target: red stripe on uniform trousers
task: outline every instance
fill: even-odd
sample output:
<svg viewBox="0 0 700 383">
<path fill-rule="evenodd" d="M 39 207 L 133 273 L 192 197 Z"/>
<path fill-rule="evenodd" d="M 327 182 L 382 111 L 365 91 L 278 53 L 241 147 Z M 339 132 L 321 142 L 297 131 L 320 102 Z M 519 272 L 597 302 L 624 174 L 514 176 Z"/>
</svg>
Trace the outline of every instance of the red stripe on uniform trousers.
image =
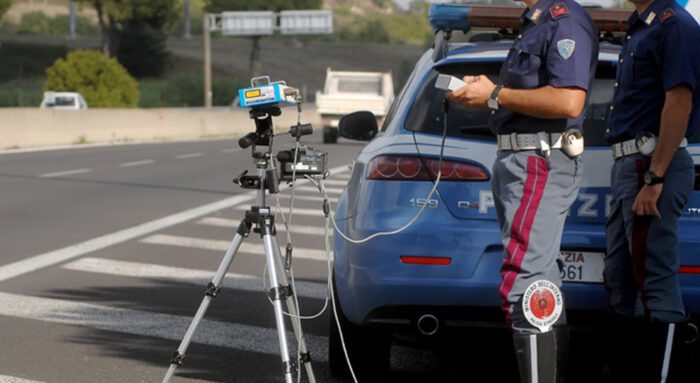
<svg viewBox="0 0 700 383">
<path fill-rule="evenodd" d="M 653 218 L 650 216 L 642 216 L 634 215 L 632 227 L 631 249 L 632 267 L 635 281 L 641 294 L 643 291 L 644 285 L 646 278 L 646 257 L 648 234 Z M 636 165 L 638 176 L 638 190 L 641 190 L 644 185 L 643 177 L 649 166 L 649 160 L 637 160 Z M 642 297 L 642 301 L 646 307 L 646 300 Z"/>
<path fill-rule="evenodd" d="M 548 178 L 548 171 L 546 160 L 537 156 L 530 156 L 528 160 L 527 171 L 528 175 L 526 181 L 521 203 L 514 218 L 511 231 L 511 239 L 506 249 L 508 257 L 504 262 L 501 269 L 502 281 L 499 291 L 502 300 L 503 308 L 506 312 L 508 321 L 510 321 L 510 305 L 507 298 L 513 287 L 516 277 L 520 273 L 522 264 L 529 245 L 530 235 L 533 223 L 543 195 Z"/>
</svg>

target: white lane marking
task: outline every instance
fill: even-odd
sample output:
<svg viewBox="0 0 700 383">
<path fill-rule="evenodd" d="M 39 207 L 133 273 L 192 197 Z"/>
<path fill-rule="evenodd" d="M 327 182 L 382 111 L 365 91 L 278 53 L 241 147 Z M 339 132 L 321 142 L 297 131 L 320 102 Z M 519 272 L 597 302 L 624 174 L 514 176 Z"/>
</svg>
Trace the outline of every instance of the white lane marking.
<svg viewBox="0 0 700 383">
<path fill-rule="evenodd" d="M 180 236 L 164 235 L 159 234 L 150 236 L 141 240 L 139 242 L 150 244 L 173 246 L 225 252 L 229 249 L 231 242 L 225 241 Z M 293 257 L 297 259 L 304 259 L 318 261 L 326 261 L 325 251 L 321 250 L 301 248 L 295 248 Z M 264 256 L 264 250 L 262 243 L 255 243 L 243 242 L 239 248 L 239 252 Z"/>
<path fill-rule="evenodd" d="M 340 186 L 345 187 L 348 183 L 348 181 L 346 180 L 325 180 L 323 181 L 326 186 Z"/>
<path fill-rule="evenodd" d="M 118 166 L 122 167 L 132 167 L 145 165 L 154 163 L 155 161 L 156 160 L 148 159 L 150 160 L 146 160 L 130 162 L 123 163 Z"/>
<path fill-rule="evenodd" d="M 73 259 L 85 254 L 102 249 L 173 226 L 208 215 L 217 211 L 226 209 L 251 200 L 256 197 L 256 190 L 248 193 L 228 198 L 192 209 L 184 211 L 136 226 L 53 251 L 28 258 L 8 265 L 0 266 L 0 282 L 47 267 Z M 330 171 L 342 171 L 347 166 L 341 166 Z"/>
<path fill-rule="evenodd" d="M 43 382 L 32 380 L 23 379 L 21 378 L 4 375 L 0 375 L 0 383 L 43 383 Z"/>
<path fill-rule="evenodd" d="M 130 240 L 191 220 L 249 201 L 255 198 L 255 194 L 250 193 L 232 197 L 210 204 L 178 213 L 133 227 L 60 249 L 0 267 L 0 281 L 6 280 L 72 259 L 88 253 L 106 248 L 110 246 Z"/>
<path fill-rule="evenodd" d="M 178 155 L 174 158 L 178 159 L 187 159 L 200 157 L 204 155 L 205 154 L 201 153 L 197 152 L 199 153 L 191 153 L 179 155 Z"/>
<path fill-rule="evenodd" d="M 305 201 L 322 202 L 322 198 L 319 193 L 317 196 L 307 196 L 296 194 L 295 195 L 295 200 Z M 279 195 L 280 199 L 291 199 L 291 194 L 281 194 Z M 338 202 L 338 198 L 329 198 L 329 202 L 336 203 Z"/>
<path fill-rule="evenodd" d="M 221 152 L 222 154 L 233 153 L 241 151 L 241 149 L 233 148 L 228 148 L 230 149 L 225 149 L 221 150 Z"/>
<path fill-rule="evenodd" d="M 202 225 L 222 227 L 233 228 L 237 227 L 240 223 L 240 221 L 214 217 L 208 217 L 196 222 L 197 224 Z M 291 231 L 294 234 L 318 235 L 320 236 L 324 235 L 324 230 L 322 226 L 317 227 L 315 226 L 308 226 L 293 224 Z M 280 219 L 278 222 L 278 230 L 284 231 L 284 224 Z M 328 232 L 332 234 L 332 229 Z"/>
<path fill-rule="evenodd" d="M 315 192 L 319 193 L 317 188 L 314 186 L 300 186 L 302 187 L 297 186 L 295 191 L 308 192 Z M 328 194 L 341 194 L 343 191 L 343 189 L 337 188 L 330 188 L 326 187 L 325 189 Z"/>
<path fill-rule="evenodd" d="M 58 172 L 48 173 L 40 175 L 39 177 L 44 178 L 49 178 L 65 176 L 69 175 L 82 174 L 92 172 L 92 170 L 90 169 L 77 169 L 73 170 L 65 171 Z"/>
<path fill-rule="evenodd" d="M 130 262 L 96 258 L 83 258 L 63 266 L 63 268 L 68 270 L 101 274 L 124 277 L 170 281 L 205 286 L 214 278 L 215 271 L 211 271 L 172 267 L 159 265 Z M 261 277 L 232 273 L 228 272 L 222 284 L 223 288 L 255 292 L 266 293 Z M 300 281 L 295 281 L 296 293 L 299 297 L 325 299 L 327 295 L 326 284 Z"/>
<path fill-rule="evenodd" d="M 191 322 L 191 318 L 173 315 L 110 307 L 64 300 L 0 293 L 0 315 L 56 323 L 79 326 L 134 335 L 156 337 L 176 341 L 181 340 Z M 276 329 L 208 320 L 203 320 L 198 331 L 194 334 L 193 342 L 206 345 L 223 347 L 245 351 L 262 353 L 275 356 L 279 355 L 279 343 Z M 306 334 L 307 345 L 315 360 L 327 361 L 327 337 Z M 288 332 L 288 340 L 296 339 L 292 332 Z"/>
<path fill-rule="evenodd" d="M 311 216 L 324 217 L 324 213 L 320 206 L 318 209 L 311 209 L 297 208 L 295 207 L 293 211 L 294 216 L 298 215 Z M 248 210 L 248 206 L 240 206 L 235 209 L 240 210 L 244 210 L 242 211 Z M 283 209 L 283 213 L 287 214 L 288 210 L 289 209 Z"/>
</svg>

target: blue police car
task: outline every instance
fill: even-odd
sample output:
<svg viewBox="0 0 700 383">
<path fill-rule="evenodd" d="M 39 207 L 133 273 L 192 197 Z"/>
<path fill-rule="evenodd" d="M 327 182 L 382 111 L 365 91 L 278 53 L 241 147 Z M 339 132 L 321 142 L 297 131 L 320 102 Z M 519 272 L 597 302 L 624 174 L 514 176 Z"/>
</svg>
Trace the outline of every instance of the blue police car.
<svg viewBox="0 0 700 383">
<path fill-rule="evenodd" d="M 339 229 L 351 238 L 363 238 L 375 233 L 394 230 L 406 224 L 425 206 L 424 214 L 408 230 L 396 235 L 378 238 L 362 244 L 353 244 L 335 234 L 334 286 L 345 342 L 355 368 L 361 371 L 380 371 L 388 368 L 392 339 L 397 334 L 430 338 L 452 328 L 506 325 L 501 311 L 498 290 L 503 251 L 494 209 L 490 169 L 496 157 L 496 140 L 489 128 L 490 110 L 467 109 L 453 104 L 445 115 L 443 108 L 444 92 L 434 86 L 439 73 L 458 76 L 485 74 L 495 79 L 515 37 L 496 33 L 475 35 L 470 43 L 442 44 L 450 29 L 463 30 L 469 13 L 474 24 L 474 6 L 456 10 L 455 5 L 433 5 L 431 23 L 438 31 L 435 47 L 424 54 L 391 108 L 380 130 L 371 115 L 357 113 L 344 118 L 341 134 L 350 139 L 371 140 L 355 160 L 351 178 L 337 205 L 336 219 Z M 605 140 L 606 121 L 613 95 L 620 45 L 601 41 L 598 68 L 584 127 L 587 149 L 583 157 L 585 172 L 578 200 L 571 209 L 562 240 L 561 274 L 570 323 L 574 326 L 589 321 L 591 316 L 607 306 L 602 274 L 606 242 L 604 224 L 609 213 L 611 152 Z M 696 322 L 700 317 L 700 203 L 700 133 L 691 139 L 689 149 L 696 163 L 695 191 L 682 219 L 680 229 L 681 280 L 685 304 Z M 329 359 L 333 372 L 345 372 L 345 359 L 336 325 L 331 325 Z M 441 183 L 432 198 L 426 200 L 438 170 L 444 124 L 447 128 Z M 514 29 L 519 21 L 517 16 L 500 27 Z M 483 19 L 489 24 L 503 16 L 501 12 Z M 617 23 L 624 28 L 627 15 Z"/>
</svg>

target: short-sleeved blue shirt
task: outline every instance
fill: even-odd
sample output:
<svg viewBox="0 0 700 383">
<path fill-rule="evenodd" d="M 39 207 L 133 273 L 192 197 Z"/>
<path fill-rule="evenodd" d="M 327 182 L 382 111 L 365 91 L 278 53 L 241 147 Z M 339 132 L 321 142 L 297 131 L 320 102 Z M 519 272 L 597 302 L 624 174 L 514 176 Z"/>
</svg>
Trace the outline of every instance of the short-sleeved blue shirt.
<svg viewBox="0 0 700 383">
<path fill-rule="evenodd" d="M 700 96 L 697 91 L 700 84 L 700 27 L 693 17 L 673 0 L 656 0 L 640 15 L 635 11 L 629 19 L 629 27 L 623 46 L 618 65 L 615 95 L 608 120 L 607 139 L 611 144 L 635 138 L 639 134 L 646 131 L 659 135 L 662 110 L 664 106 L 666 92 L 679 85 L 689 86 L 694 91 L 693 108 L 686 136 L 692 136 L 700 124 Z"/>
<path fill-rule="evenodd" d="M 504 87 L 514 89 L 535 89 L 549 85 L 557 88 L 574 87 L 589 91 L 593 83 L 598 56 L 597 34 L 591 17 L 579 4 L 572 0 L 540 0 L 534 7 L 525 11 L 522 16 L 522 27 L 501 69 L 500 82 Z M 584 112 L 577 119 L 545 119 L 528 116 L 502 108 L 494 113 L 492 119 L 492 130 L 497 134 L 547 132 L 563 132 L 570 128 L 582 128 Z"/>
</svg>

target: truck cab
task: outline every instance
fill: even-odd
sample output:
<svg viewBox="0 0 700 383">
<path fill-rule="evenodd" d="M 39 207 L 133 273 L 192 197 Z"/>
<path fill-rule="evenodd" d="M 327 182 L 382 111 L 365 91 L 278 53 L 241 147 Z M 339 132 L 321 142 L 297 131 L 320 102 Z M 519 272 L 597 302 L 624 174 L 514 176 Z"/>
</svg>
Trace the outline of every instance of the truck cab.
<svg viewBox="0 0 700 383">
<path fill-rule="evenodd" d="M 338 123 L 341 117 L 350 113 L 363 110 L 372 112 L 380 122 L 385 117 L 395 97 L 392 76 L 391 72 L 364 72 L 334 71 L 329 68 L 326 75 L 324 90 L 316 93 L 316 102 L 319 114 L 322 119 L 324 143 L 336 143 L 338 138 Z"/>
</svg>

